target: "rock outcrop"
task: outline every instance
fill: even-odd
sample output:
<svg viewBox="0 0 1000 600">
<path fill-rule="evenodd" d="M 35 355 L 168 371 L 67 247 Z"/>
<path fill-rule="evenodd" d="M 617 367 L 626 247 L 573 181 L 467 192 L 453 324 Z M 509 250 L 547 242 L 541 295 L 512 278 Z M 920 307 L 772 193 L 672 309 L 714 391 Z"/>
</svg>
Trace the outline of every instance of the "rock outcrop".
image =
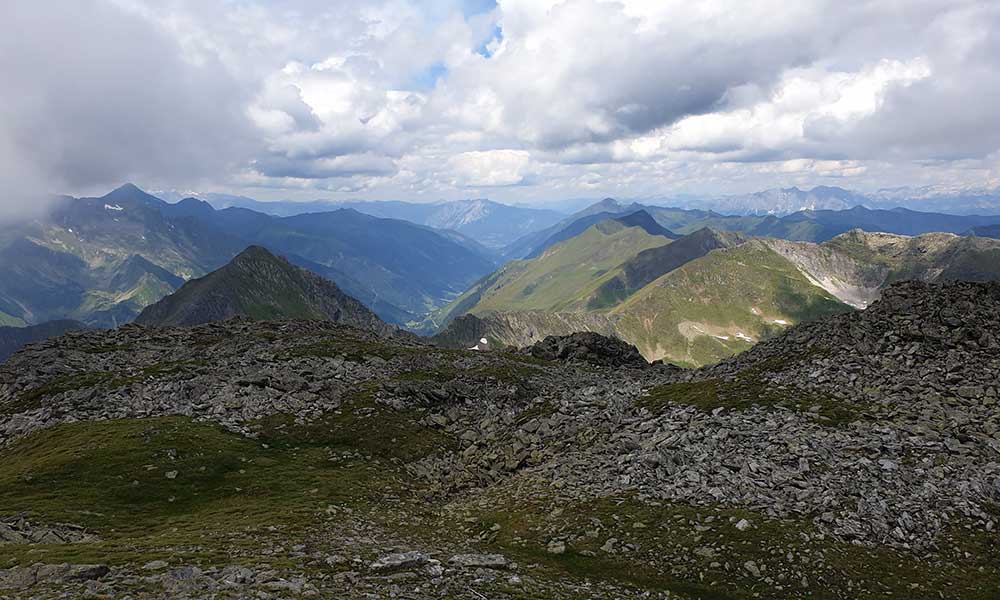
<svg viewBox="0 0 1000 600">
<path fill-rule="evenodd" d="M 641 368 L 649 365 L 636 348 L 618 339 L 590 332 L 584 332 L 563 336 L 549 336 L 524 350 L 528 354 L 543 360 L 576 360 L 607 367 L 634 367 Z"/>
<path fill-rule="evenodd" d="M 114 597 L 142 590 L 173 597 L 233 596 L 401 597 L 424 599 L 472 594 L 487 597 L 697 598 L 710 595 L 770 597 L 979 597 L 1000 585 L 1000 570 L 992 553 L 1000 521 L 1000 284 L 910 282 L 891 286 L 867 309 L 799 325 L 729 360 L 694 371 L 640 365 L 633 347 L 591 333 L 550 339 L 524 353 L 452 351 L 324 321 L 229 321 L 186 328 L 129 326 L 111 332 L 75 332 L 25 348 L 0 367 L 0 481 L 6 506 L 22 494 L 34 528 L 59 528 L 45 512 L 72 505 L 73 519 L 98 536 L 101 549 L 118 543 L 130 549 L 92 589 Z M 0 581 L 15 581 L 18 596 L 47 598 L 86 593 L 88 583 L 57 577 L 41 580 L 29 562 L 14 562 Z M 92 498 L 133 503 L 128 530 Z M 233 562 L 207 566 L 222 555 Z"/>
</svg>

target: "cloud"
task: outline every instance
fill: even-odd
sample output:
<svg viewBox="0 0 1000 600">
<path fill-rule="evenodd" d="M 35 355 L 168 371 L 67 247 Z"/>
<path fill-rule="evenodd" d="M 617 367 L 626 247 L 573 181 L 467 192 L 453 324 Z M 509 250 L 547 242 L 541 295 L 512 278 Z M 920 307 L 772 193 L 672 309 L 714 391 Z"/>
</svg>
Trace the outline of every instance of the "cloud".
<svg viewBox="0 0 1000 600">
<path fill-rule="evenodd" d="M 314 195 L 316 191 L 386 198 L 440 199 L 481 193 L 483 187 L 508 200 L 603 194 L 626 195 L 721 192 L 827 182 L 867 189 L 933 179 L 976 186 L 999 179 L 1000 115 L 993 105 L 1000 89 L 1000 4 L 963 0 L 887 3 L 874 0 L 782 2 L 647 0 L 266 0 L 209 3 L 202 0 L 57 0 L 40 5 L 16 0 L 0 4 L 0 75 L 6 86 L 0 101 L 0 180 L 7 189 L 59 191 L 94 189 L 132 179 L 162 187 L 196 187 L 269 196 Z"/>
<path fill-rule="evenodd" d="M 248 95 L 217 61 L 190 62 L 176 40 L 145 20 L 99 0 L 62 0 L 42 3 L 16 1 L 0 3 L 0 80 L 5 88 L 0 98 L 0 162 L 6 165 L 0 187 L 7 192 L 1 202 L 18 204 L 47 192 L 99 188 L 130 180 L 149 182 L 196 182 L 223 174 L 253 154 L 257 137 L 244 113 Z M 23 207 L 6 207 L 11 213 Z M 25 168 L 10 169 L 11 163 Z"/>
<path fill-rule="evenodd" d="M 358 175 L 382 177 L 395 174 L 398 170 L 395 162 L 386 157 L 370 154 L 360 154 L 323 158 L 307 161 L 295 161 L 278 157 L 262 159 L 254 162 L 254 167 L 257 172 L 268 177 L 308 179 L 323 179 L 353 177 Z"/>
<path fill-rule="evenodd" d="M 463 187 L 497 187 L 519 185 L 530 175 L 531 157 L 527 151 L 505 150 L 481 151 L 463 153 L 454 156 L 449 160 L 448 165 L 456 180 L 456 184 Z"/>
</svg>

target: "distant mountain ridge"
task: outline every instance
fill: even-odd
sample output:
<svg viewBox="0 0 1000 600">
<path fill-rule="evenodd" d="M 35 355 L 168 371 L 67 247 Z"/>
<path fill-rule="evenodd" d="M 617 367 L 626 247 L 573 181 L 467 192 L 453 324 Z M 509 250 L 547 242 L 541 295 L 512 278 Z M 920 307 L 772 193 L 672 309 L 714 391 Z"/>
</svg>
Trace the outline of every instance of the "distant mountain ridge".
<svg viewBox="0 0 1000 600">
<path fill-rule="evenodd" d="M 761 216 L 772 215 L 780 217 L 804 210 L 845 210 L 860 206 L 870 209 L 890 210 L 896 208 L 927 212 L 939 212 L 961 215 L 983 215 L 1000 214 L 1000 188 L 966 189 L 952 189 L 935 186 L 887 188 L 871 192 L 858 192 L 834 186 L 821 186 L 805 189 L 796 187 L 776 188 L 747 193 L 716 196 L 702 195 L 656 198 L 636 201 L 653 204 L 674 206 L 689 209 L 709 210 L 728 215 L 741 216 Z"/>
<path fill-rule="evenodd" d="M 386 324 L 359 301 L 343 293 L 335 284 L 272 254 L 263 247 L 250 246 L 226 265 L 201 278 L 188 281 L 174 293 L 145 308 L 135 320 L 137 324 L 151 326 L 190 326 L 240 317 L 258 320 L 293 319 L 333 321 L 380 333 L 390 333 L 396 329 Z"/>
<path fill-rule="evenodd" d="M 736 231 L 750 236 L 769 237 L 799 241 L 823 242 L 853 229 L 908 235 L 917 235 L 936 231 L 961 234 L 977 227 L 1000 225 L 1000 215 L 988 216 L 927 213 L 901 208 L 874 210 L 859 206 L 844 210 L 804 210 L 780 217 L 773 215 L 727 215 L 712 211 L 662 207 L 634 203 L 626 204 L 607 198 L 569 217 L 547 229 L 527 235 L 509 245 L 503 253 L 508 259 L 536 257 L 549 246 L 569 238 L 595 223 L 608 218 L 616 218 L 642 211 L 650 215 L 659 225 L 676 234 L 687 234 L 706 227 L 722 231 Z"/>
<path fill-rule="evenodd" d="M 453 230 L 492 250 L 499 250 L 519 237 L 551 225 L 563 218 L 564 214 L 553 210 L 509 205 L 482 199 L 473 199 L 424 203 L 396 201 L 279 201 L 265 202 L 242 196 L 209 193 L 195 196 L 219 210 L 230 208 L 244 208 L 275 216 L 286 217 L 309 213 L 328 212 L 346 208 L 380 218 L 400 219 L 438 229 Z M 164 193 L 165 200 L 179 203 L 191 195 Z"/>
</svg>

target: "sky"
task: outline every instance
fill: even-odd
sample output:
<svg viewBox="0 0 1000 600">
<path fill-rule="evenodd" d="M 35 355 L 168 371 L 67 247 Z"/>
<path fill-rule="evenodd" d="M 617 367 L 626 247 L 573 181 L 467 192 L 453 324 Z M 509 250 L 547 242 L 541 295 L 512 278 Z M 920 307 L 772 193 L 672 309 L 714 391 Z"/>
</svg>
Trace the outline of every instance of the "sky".
<svg viewBox="0 0 1000 600">
<path fill-rule="evenodd" d="M 4 0 L 0 13 L 0 215 L 38 210 L 40 193 L 97 194 L 128 180 L 150 189 L 235 193 L 262 199 L 392 199 L 422 201 L 476 197 L 531 204 L 566 198 L 729 194 L 791 186 L 834 185 L 862 191 L 899 186 L 938 186 L 946 190 L 1000 186 L 1000 1 L 923 0 L 755 0 L 179 0 Z"/>
</svg>

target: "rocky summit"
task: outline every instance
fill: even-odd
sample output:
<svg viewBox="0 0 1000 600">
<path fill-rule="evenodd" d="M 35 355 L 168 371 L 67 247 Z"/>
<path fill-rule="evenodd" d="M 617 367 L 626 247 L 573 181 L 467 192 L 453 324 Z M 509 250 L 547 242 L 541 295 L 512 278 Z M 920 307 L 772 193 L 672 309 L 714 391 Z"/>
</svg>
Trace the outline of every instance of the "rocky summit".
<svg viewBox="0 0 1000 600">
<path fill-rule="evenodd" d="M 891 286 L 869 308 L 798 325 L 728 360 L 693 371 L 643 361 L 633 347 L 594 334 L 549 338 L 524 351 L 480 351 L 442 348 L 328 321 L 227 321 L 184 328 L 130 325 L 111 331 L 79 331 L 30 345 L 0 367 L 0 598 L 117 597 L 224 598 L 996 598 L 1000 575 L 1000 283 L 904 283 Z"/>
</svg>

